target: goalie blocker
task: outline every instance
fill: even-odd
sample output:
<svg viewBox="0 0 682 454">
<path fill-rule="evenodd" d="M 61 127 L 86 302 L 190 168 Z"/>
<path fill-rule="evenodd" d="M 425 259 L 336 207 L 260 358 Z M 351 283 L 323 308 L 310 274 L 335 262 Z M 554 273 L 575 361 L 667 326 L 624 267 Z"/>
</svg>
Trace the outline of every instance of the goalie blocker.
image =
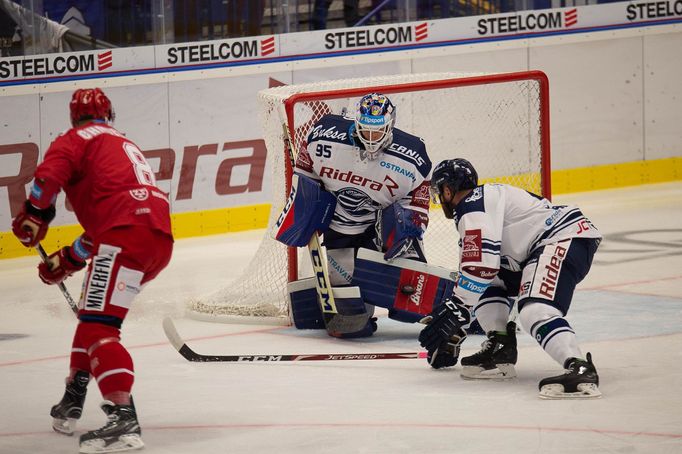
<svg viewBox="0 0 682 454">
<path fill-rule="evenodd" d="M 334 195 L 324 190 L 320 182 L 303 175 L 294 174 L 291 192 L 284 208 L 277 222 L 276 240 L 292 247 L 305 247 L 315 233 L 326 231 L 332 219 L 336 204 L 336 199 Z"/>
</svg>

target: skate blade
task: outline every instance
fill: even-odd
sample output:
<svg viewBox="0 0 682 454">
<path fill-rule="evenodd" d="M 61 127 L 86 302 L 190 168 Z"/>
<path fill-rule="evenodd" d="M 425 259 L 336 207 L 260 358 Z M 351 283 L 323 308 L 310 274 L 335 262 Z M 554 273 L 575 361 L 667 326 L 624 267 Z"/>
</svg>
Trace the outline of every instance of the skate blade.
<svg viewBox="0 0 682 454">
<path fill-rule="evenodd" d="M 539 397 L 543 399 L 581 399 L 598 398 L 602 395 L 596 384 L 590 383 L 584 383 L 577 386 L 578 392 L 565 393 L 563 385 L 559 384 L 551 384 L 543 386 L 539 393 Z"/>
<path fill-rule="evenodd" d="M 79 453 L 87 454 L 121 452 L 135 450 L 143 448 L 144 444 L 139 434 L 129 434 L 120 436 L 117 440 L 107 440 L 102 438 L 89 440 L 80 444 L 80 448 Z"/>
<path fill-rule="evenodd" d="M 517 375 L 513 364 L 498 364 L 496 368 L 490 369 L 485 369 L 479 366 L 463 366 L 460 376 L 466 380 L 505 380 L 515 378 Z"/>
<path fill-rule="evenodd" d="M 68 418 L 64 419 L 58 418 L 53 418 L 52 426 L 53 430 L 57 432 L 68 436 L 72 436 L 74 434 L 76 425 L 77 419 L 73 418 Z"/>
</svg>

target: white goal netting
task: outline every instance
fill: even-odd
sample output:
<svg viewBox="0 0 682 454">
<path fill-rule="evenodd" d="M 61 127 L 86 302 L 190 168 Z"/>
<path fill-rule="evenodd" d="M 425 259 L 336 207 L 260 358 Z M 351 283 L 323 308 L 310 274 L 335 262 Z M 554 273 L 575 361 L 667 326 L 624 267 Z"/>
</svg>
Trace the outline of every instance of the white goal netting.
<svg viewBox="0 0 682 454">
<path fill-rule="evenodd" d="M 284 148 L 283 123 L 288 124 L 296 148 L 304 141 L 311 126 L 325 113 L 342 113 L 345 108 L 352 112 L 358 99 L 365 94 L 376 91 L 387 94 L 396 107 L 396 127 L 423 138 L 433 165 L 444 159 L 464 157 L 474 164 L 482 181 L 510 183 L 538 194 L 549 196 L 549 136 L 547 80 L 543 73 L 533 71 L 507 74 L 479 75 L 446 73 L 428 74 L 412 74 L 328 81 L 271 88 L 258 93 L 264 134 L 272 171 L 273 198 L 267 231 L 255 255 L 243 274 L 218 292 L 192 301 L 189 306 L 190 315 L 203 319 L 234 320 L 264 323 L 289 323 L 288 298 L 285 285 L 289 280 L 306 276 L 302 269 L 309 262 L 304 248 L 297 254 L 274 240 L 274 225 L 287 198 L 290 167 Z M 458 235 L 453 221 L 446 220 L 438 206 L 431 209 L 429 226 L 424 239 L 426 256 L 431 264 L 457 269 Z"/>
</svg>

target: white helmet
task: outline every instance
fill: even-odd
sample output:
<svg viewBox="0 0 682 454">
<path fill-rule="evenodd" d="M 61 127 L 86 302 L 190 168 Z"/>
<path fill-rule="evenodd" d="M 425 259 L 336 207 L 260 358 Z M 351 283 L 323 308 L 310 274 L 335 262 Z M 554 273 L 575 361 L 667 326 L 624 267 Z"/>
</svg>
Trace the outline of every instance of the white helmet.
<svg viewBox="0 0 682 454">
<path fill-rule="evenodd" d="M 376 93 L 372 93 L 362 97 L 358 103 L 354 120 L 358 138 L 363 145 L 369 159 L 375 159 L 378 153 L 392 142 L 393 135 L 392 132 L 395 121 L 395 117 L 396 111 L 395 107 L 387 97 L 381 94 Z"/>
</svg>

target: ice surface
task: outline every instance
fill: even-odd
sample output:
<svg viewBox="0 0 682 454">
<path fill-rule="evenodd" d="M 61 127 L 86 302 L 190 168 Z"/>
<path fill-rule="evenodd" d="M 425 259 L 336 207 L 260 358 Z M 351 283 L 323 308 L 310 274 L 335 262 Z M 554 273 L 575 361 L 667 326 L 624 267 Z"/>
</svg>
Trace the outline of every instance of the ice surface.
<svg viewBox="0 0 682 454">
<path fill-rule="evenodd" d="M 216 290 L 243 268 L 263 232 L 221 235 L 177 241 L 172 265 L 137 298 L 123 329 L 123 339 L 136 364 L 135 395 L 147 453 L 458 453 L 682 453 L 682 183 L 678 182 L 555 197 L 555 203 L 577 203 L 606 236 L 590 274 L 577 290 L 569 317 L 584 352 L 591 351 L 601 379 L 602 399 L 583 401 L 544 401 L 537 397 L 537 381 L 561 370 L 526 333 L 519 336 L 518 378 L 509 382 L 478 382 L 459 379 L 459 366 L 449 370 L 434 371 L 422 360 L 279 363 L 189 363 L 168 344 L 161 327 L 162 317 L 172 315 L 181 335 L 197 352 L 210 354 L 347 353 L 418 351 L 418 326 L 402 324 L 381 317 L 377 334 L 371 339 L 344 341 L 330 338 L 322 331 L 300 331 L 285 327 L 213 324 L 184 318 L 184 304 L 191 296 Z M 37 257 L 0 260 L 0 453 L 77 453 L 77 438 L 55 434 L 50 427 L 49 408 L 61 398 L 75 320 L 58 289 L 41 284 L 36 274 Z M 100 427 L 104 421 L 98 389 L 92 385 L 78 432 Z M 464 343 L 463 355 L 477 351 L 483 337 L 473 336 Z M 82 275 L 67 280 L 68 289 L 77 297 Z"/>
</svg>

